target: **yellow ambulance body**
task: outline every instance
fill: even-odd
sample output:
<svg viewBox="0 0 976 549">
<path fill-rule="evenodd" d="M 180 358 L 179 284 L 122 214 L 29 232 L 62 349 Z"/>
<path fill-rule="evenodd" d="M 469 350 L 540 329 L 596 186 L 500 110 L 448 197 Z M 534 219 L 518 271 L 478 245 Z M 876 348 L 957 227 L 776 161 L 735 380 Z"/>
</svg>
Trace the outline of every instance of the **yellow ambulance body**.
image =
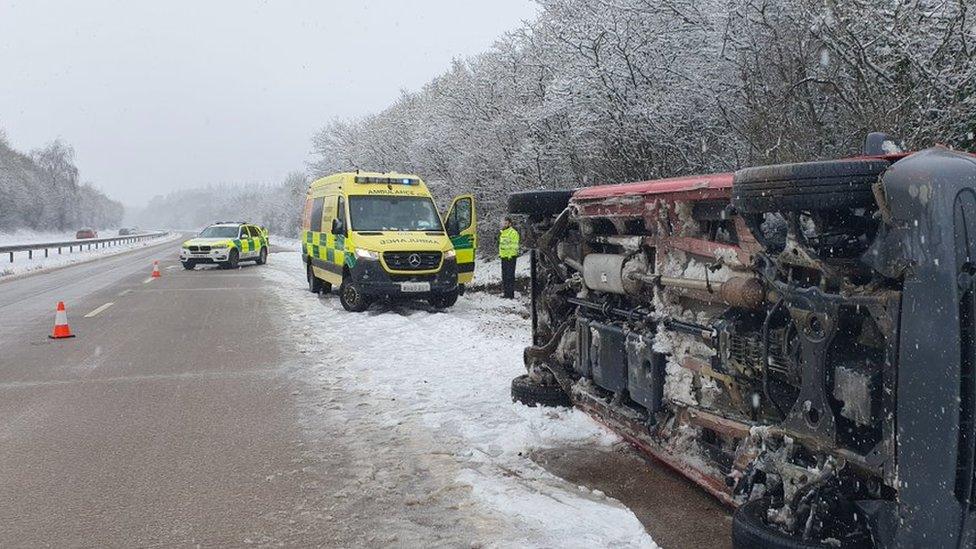
<svg viewBox="0 0 976 549">
<path fill-rule="evenodd" d="M 303 256 L 310 290 L 314 292 L 330 291 L 333 286 L 338 287 L 341 304 L 349 311 L 363 311 L 377 298 L 425 298 L 438 308 L 453 306 L 466 283 L 471 283 L 474 271 L 476 243 L 476 217 L 474 199 L 470 194 L 455 197 L 446 217 L 441 217 L 424 182 L 417 176 L 396 173 L 348 172 L 331 175 L 310 183 L 303 216 Z"/>
</svg>

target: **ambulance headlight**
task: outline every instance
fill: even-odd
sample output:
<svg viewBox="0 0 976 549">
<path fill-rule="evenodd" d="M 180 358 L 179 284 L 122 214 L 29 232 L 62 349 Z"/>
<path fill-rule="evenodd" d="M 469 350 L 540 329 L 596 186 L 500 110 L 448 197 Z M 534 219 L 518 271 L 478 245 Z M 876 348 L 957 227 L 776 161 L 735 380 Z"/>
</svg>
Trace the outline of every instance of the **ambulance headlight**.
<svg viewBox="0 0 976 549">
<path fill-rule="evenodd" d="M 453 248 L 449 250 L 445 251 L 443 255 L 445 260 L 446 259 L 455 259 L 456 257 L 456 252 Z"/>
<path fill-rule="evenodd" d="M 379 254 L 380 253 L 360 248 L 355 249 L 355 254 L 358 259 L 369 260 L 379 260 Z"/>
</svg>

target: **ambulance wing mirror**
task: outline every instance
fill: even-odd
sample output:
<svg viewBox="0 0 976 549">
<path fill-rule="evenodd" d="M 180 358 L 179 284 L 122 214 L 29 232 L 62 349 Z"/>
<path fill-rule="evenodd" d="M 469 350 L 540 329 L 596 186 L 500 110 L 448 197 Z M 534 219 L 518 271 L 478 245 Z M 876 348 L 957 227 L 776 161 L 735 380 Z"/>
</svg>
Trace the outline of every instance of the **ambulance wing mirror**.
<svg viewBox="0 0 976 549">
<path fill-rule="evenodd" d="M 345 235 L 346 231 L 343 221 L 337 218 L 332 220 L 332 225 L 331 232 L 335 235 Z"/>
</svg>

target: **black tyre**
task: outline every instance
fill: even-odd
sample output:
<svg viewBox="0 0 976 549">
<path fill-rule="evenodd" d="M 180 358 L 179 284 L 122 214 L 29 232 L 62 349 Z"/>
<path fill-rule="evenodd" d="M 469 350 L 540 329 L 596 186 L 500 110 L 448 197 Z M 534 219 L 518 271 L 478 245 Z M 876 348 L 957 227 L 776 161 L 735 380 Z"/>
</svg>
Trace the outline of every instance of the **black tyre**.
<svg viewBox="0 0 976 549">
<path fill-rule="evenodd" d="M 344 279 L 339 289 L 340 302 L 344 309 L 350 312 L 362 312 L 368 309 L 370 305 L 370 300 L 355 284 L 348 281 L 348 279 Z"/>
<path fill-rule="evenodd" d="M 181 262 L 184 269 L 188 270 L 192 270 L 196 267 L 196 262 L 192 260 L 187 260 L 189 261 L 185 261 Z"/>
<path fill-rule="evenodd" d="M 457 301 L 459 294 L 457 289 L 450 292 L 430 295 L 429 302 L 434 308 L 442 309 L 452 307 Z"/>
<path fill-rule="evenodd" d="M 568 395 L 557 385 L 548 385 L 540 384 L 525 374 L 513 379 L 511 383 L 511 394 L 513 402 L 519 402 L 531 407 L 539 406 L 548 407 L 570 407 L 572 403 Z"/>
<path fill-rule="evenodd" d="M 534 191 L 526 191 L 513 193 L 508 196 L 508 213 L 540 216 L 548 216 L 560 214 L 567 206 L 569 201 L 575 190 L 538 190 Z"/>
<path fill-rule="evenodd" d="M 842 160 L 763 166 L 743 169 L 735 172 L 732 190 L 732 204 L 741 213 L 759 213 L 775 211 L 809 211 L 867 207 L 875 204 L 872 187 L 889 165 L 886 160 Z"/>
<path fill-rule="evenodd" d="M 263 265 L 267 263 L 268 252 L 266 247 L 262 247 L 260 251 L 258 256 L 255 261 L 257 265 Z"/>
<path fill-rule="evenodd" d="M 232 249 L 229 253 L 228 260 L 221 265 L 222 268 L 227 269 L 237 269 L 239 265 L 239 253 L 236 249 Z"/>
<path fill-rule="evenodd" d="M 767 499 L 759 499 L 748 502 L 737 509 L 733 516 L 732 531 L 733 548 L 738 549 L 817 549 L 834 547 L 849 548 L 871 548 L 870 540 L 865 536 L 858 537 L 854 540 L 841 541 L 840 546 L 812 541 L 805 541 L 767 524 L 765 518 L 769 503 Z"/>
<path fill-rule="evenodd" d="M 310 292 L 318 294 L 324 291 L 324 283 L 321 279 L 314 275 L 314 272 L 311 263 L 306 264 L 307 277 L 308 287 Z"/>
</svg>

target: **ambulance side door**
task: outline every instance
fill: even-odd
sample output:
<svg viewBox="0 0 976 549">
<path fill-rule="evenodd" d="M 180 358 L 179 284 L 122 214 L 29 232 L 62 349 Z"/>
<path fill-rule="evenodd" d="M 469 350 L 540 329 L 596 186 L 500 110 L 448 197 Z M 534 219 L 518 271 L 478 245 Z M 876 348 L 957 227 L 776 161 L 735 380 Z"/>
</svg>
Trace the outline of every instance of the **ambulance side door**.
<svg viewBox="0 0 976 549">
<path fill-rule="evenodd" d="M 469 284 L 473 279 L 476 260 L 475 256 L 477 240 L 477 217 L 475 207 L 475 201 L 473 195 L 462 195 L 455 197 L 445 219 L 445 225 L 455 251 L 458 271 L 458 284 Z"/>
</svg>

